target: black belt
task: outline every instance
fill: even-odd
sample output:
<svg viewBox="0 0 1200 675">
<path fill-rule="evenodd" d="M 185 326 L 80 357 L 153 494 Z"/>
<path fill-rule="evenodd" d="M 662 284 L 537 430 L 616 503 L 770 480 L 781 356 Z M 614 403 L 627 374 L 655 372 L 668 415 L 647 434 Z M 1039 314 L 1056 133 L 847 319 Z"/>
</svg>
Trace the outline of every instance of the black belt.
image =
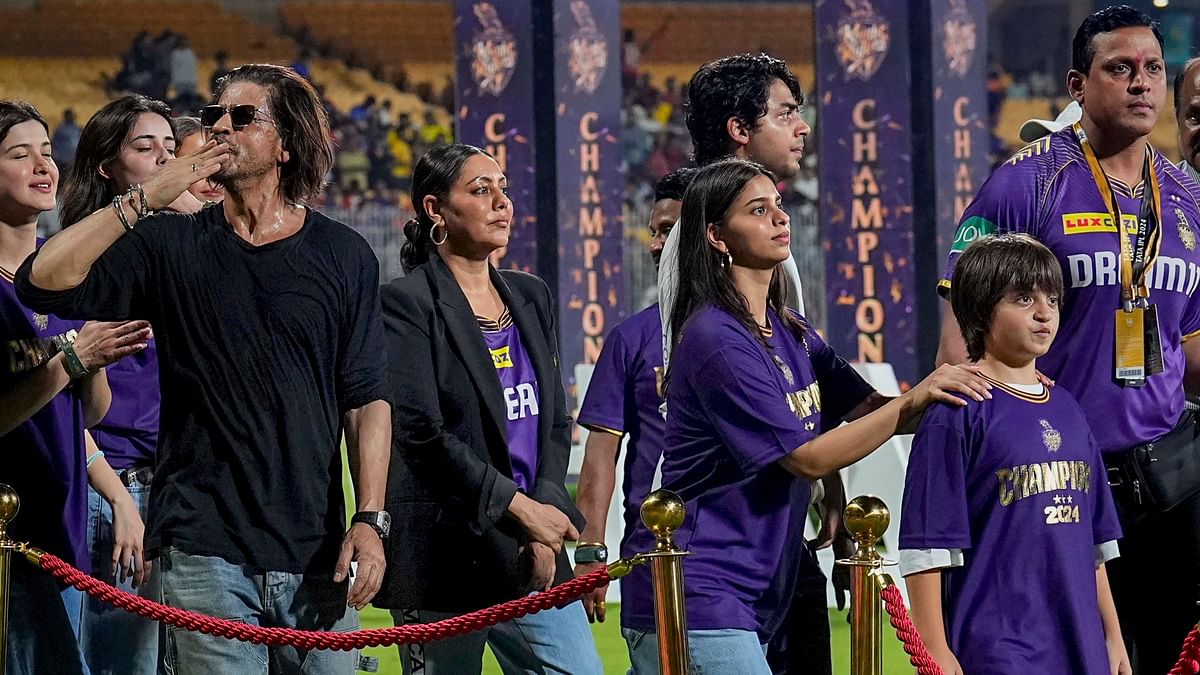
<svg viewBox="0 0 1200 675">
<path fill-rule="evenodd" d="M 153 476 L 153 471 L 152 467 L 146 466 L 141 467 L 136 467 L 123 470 L 118 474 L 121 481 L 126 487 L 145 486 L 150 486 Z"/>
</svg>

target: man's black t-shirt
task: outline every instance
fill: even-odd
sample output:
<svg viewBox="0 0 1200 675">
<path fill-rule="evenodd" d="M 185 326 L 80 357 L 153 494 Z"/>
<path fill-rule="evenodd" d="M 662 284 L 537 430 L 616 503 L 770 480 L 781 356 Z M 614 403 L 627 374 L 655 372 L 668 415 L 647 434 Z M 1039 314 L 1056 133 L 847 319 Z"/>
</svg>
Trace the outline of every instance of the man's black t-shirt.
<svg viewBox="0 0 1200 675">
<path fill-rule="evenodd" d="M 148 319 L 153 327 L 159 356 L 162 396 L 159 444 L 146 539 L 147 554 L 155 557 L 167 546 L 189 554 L 215 556 L 262 571 L 331 572 L 345 527 L 340 450 L 342 413 L 386 397 L 384 349 L 378 299 L 378 263 L 367 243 L 350 228 L 310 210 L 300 231 L 284 240 L 255 247 L 234 234 L 218 205 L 192 215 L 165 214 L 142 220 L 103 254 L 80 286 L 63 292 L 47 292 L 29 284 L 30 257 L 17 273 L 17 291 L 30 307 L 60 316 L 104 320 Z"/>
</svg>

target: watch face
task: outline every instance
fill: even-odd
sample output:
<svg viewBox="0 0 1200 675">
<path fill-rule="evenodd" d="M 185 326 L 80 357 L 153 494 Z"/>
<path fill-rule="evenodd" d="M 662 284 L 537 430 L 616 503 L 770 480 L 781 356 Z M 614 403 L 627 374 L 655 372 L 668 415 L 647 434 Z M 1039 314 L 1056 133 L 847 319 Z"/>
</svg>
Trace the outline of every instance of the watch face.
<svg viewBox="0 0 1200 675">
<path fill-rule="evenodd" d="M 391 521 L 390 514 L 384 511 L 363 513 L 358 514 L 353 518 L 353 522 L 361 522 L 369 525 L 376 529 L 380 534 L 381 538 L 385 538 L 389 535 Z"/>
</svg>

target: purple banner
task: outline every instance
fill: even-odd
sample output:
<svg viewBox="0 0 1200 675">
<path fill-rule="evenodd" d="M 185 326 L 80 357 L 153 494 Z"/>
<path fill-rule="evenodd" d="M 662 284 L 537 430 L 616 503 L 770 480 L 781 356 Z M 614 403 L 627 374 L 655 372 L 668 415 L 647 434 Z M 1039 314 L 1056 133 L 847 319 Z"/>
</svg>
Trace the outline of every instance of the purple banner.
<svg viewBox="0 0 1200 675">
<path fill-rule="evenodd" d="M 933 290 L 916 287 L 912 207 L 912 168 L 911 91 L 907 3 L 896 0 L 818 0 L 816 9 L 819 116 L 821 208 L 827 244 L 828 341 L 842 356 L 859 362 L 891 362 L 903 389 L 915 383 L 918 375 L 916 294 Z"/>
<path fill-rule="evenodd" d="M 508 178 L 514 213 L 513 231 L 507 250 L 499 253 L 498 266 L 536 272 L 538 230 L 537 225 L 534 132 L 534 83 L 533 25 L 529 1 L 500 1 L 455 0 L 455 7 L 457 139 L 485 149 L 495 157 Z"/>
<path fill-rule="evenodd" d="M 608 330 L 625 318 L 623 248 L 622 177 L 620 171 L 620 28 L 618 3 L 607 0 L 553 0 L 554 52 L 554 86 L 558 230 L 558 291 L 562 367 L 572 410 L 575 405 L 574 365 L 596 363 Z"/>
<path fill-rule="evenodd" d="M 986 93 L 986 24 L 987 8 L 985 0 L 931 0 L 930 5 L 932 37 L 933 122 L 937 235 L 937 264 L 942 265 L 953 241 L 959 218 L 990 171 L 987 154 L 989 132 Z"/>
</svg>

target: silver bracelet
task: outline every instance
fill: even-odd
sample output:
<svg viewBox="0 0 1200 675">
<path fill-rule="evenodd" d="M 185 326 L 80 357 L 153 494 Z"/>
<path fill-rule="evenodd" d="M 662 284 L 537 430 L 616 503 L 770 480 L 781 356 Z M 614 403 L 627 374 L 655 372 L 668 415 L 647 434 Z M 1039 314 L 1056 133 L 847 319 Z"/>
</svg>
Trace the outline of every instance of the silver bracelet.
<svg viewBox="0 0 1200 675">
<path fill-rule="evenodd" d="M 138 195 L 140 204 L 140 210 L 134 207 L 139 219 L 146 217 L 148 215 L 152 215 L 143 187 L 139 184 L 135 184 L 131 189 L 131 191 L 136 191 Z"/>
<path fill-rule="evenodd" d="M 124 212 L 122 202 L 126 195 L 117 195 L 113 200 L 112 207 L 116 213 L 123 227 L 127 232 L 131 232 L 133 229 L 133 225 L 129 222 L 128 218 Z"/>
</svg>

